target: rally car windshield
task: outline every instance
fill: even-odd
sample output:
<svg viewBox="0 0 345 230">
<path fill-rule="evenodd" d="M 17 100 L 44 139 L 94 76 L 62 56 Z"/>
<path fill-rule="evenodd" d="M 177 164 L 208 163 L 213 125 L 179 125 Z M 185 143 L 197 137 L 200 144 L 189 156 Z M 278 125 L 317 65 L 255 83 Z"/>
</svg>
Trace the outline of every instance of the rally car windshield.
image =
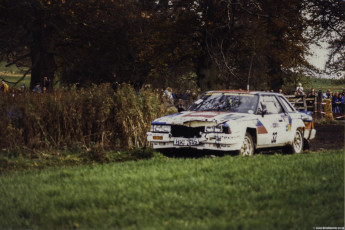
<svg viewBox="0 0 345 230">
<path fill-rule="evenodd" d="M 203 95 L 188 108 L 188 110 L 193 111 L 222 111 L 227 112 L 248 113 L 253 114 L 256 109 L 258 102 L 258 96 L 250 94 L 222 93 L 211 93 L 209 94 L 207 93 Z"/>
</svg>

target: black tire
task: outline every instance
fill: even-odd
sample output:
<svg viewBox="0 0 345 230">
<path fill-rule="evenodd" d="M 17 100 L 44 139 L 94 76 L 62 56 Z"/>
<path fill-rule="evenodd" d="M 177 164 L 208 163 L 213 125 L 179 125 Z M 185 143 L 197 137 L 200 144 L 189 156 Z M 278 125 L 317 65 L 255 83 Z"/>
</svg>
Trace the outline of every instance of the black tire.
<svg viewBox="0 0 345 230">
<path fill-rule="evenodd" d="M 286 146 L 283 150 L 284 153 L 293 154 L 298 154 L 302 152 L 303 150 L 304 144 L 304 140 L 303 135 L 301 131 L 302 130 L 297 129 L 293 140 L 291 145 Z"/>
<path fill-rule="evenodd" d="M 172 149 L 158 149 L 160 150 L 155 150 L 161 153 L 163 155 L 167 157 L 174 157 L 173 151 L 170 150 Z"/>
<path fill-rule="evenodd" d="M 243 156 L 253 156 L 255 148 L 252 136 L 251 135 L 249 132 L 246 132 L 242 145 L 241 149 L 239 150 L 238 151 L 239 154 Z"/>
</svg>

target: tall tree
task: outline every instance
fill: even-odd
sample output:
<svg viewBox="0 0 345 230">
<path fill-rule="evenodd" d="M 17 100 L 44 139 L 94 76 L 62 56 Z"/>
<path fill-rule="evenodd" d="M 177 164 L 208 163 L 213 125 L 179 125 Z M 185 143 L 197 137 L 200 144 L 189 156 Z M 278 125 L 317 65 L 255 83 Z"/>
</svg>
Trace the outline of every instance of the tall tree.
<svg viewBox="0 0 345 230">
<path fill-rule="evenodd" d="M 56 69 L 56 64 L 54 59 L 56 35 L 65 25 L 61 17 L 61 7 L 65 1 L 54 1 L 54 5 L 51 1 L 27 0 L 2 0 L 0 4 L 0 52 L 1 56 L 6 56 L 8 63 L 13 64 L 30 66 L 29 72 L 31 72 L 31 80 L 30 87 L 33 88 L 36 83 L 40 83 L 45 76 L 52 80 Z"/>
<path fill-rule="evenodd" d="M 57 57 L 61 66 L 60 71 L 61 77 L 63 81 L 68 83 L 79 82 L 83 84 L 92 83 L 98 83 L 106 81 L 114 81 L 113 77 L 117 76 L 118 80 L 125 81 L 128 75 L 131 75 L 133 61 L 130 53 L 129 40 L 126 33 L 132 29 L 132 12 L 128 5 L 124 4 L 124 1 L 75 1 L 70 7 L 69 12 L 64 16 L 71 22 L 65 30 L 64 39 L 59 41 L 58 48 Z"/>
<path fill-rule="evenodd" d="M 76 1 L 70 1 L 60 0 L 56 1 L 44 0 L 2 0 L 0 4 L 0 55 L 6 58 L 8 63 L 12 64 L 30 66 L 29 71 L 31 75 L 31 88 L 46 76 L 52 80 L 57 73 L 64 80 L 68 82 L 75 82 L 81 79 L 85 81 L 99 82 L 111 76 L 122 60 L 132 63 L 131 57 L 127 54 L 129 49 L 126 35 L 128 26 L 128 19 L 131 17 L 124 1 L 98 1 L 94 0 Z"/>
<path fill-rule="evenodd" d="M 60 0 L 54 1 L 46 0 L 1 0 L 0 5 L 0 56 L 6 58 L 8 63 L 29 66 L 32 78 L 31 87 L 45 76 L 52 79 L 55 75 L 65 82 L 97 83 L 109 81 L 127 81 L 143 83 L 151 83 L 157 86 L 178 85 L 178 78 L 193 72 L 197 73 L 201 82 L 204 70 L 212 70 L 212 77 L 222 83 L 221 87 L 237 87 L 244 88 L 248 85 L 254 85 L 258 88 L 267 87 L 274 89 L 279 88 L 284 79 L 289 79 L 298 68 L 309 65 L 305 60 L 305 54 L 308 47 L 308 41 L 305 36 L 308 21 L 302 16 L 311 3 L 295 0 L 274 1 L 254 0 L 158 0 L 119 0 L 115 1 L 103 0 L 70 1 Z M 342 23 L 343 11 L 337 11 L 335 3 L 340 4 L 340 0 L 314 1 L 309 14 L 316 19 L 313 26 L 319 25 L 318 36 L 324 35 L 325 28 L 331 29 L 336 34 L 343 34 Z M 332 43 L 335 51 L 333 57 L 342 56 L 343 43 L 343 36 L 338 36 Z M 321 2 L 325 2 L 327 7 L 322 8 Z M 326 2 L 335 2 L 328 7 Z"/>
<path fill-rule="evenodd" d="M 300 1 L 260 1 L 246 0 L 208 1 L 200 1 L 203 8 L 202 17 L 204 21 L 203 26 L 205 30 L 206 48 L 212 59 L 218 68 L 223 80 L 228 84 L 242 88 L 246 88 L 248 84 L 263 87 L 265 82 L 268 87 L 275 89 L 281 86 L 283 77 L 288 76 L 286 73 L 291 71 L 292 67 L 296 67 L 307 64 L 304 58 L 305 50 L 307 47 L 307 40 L 303 38 L 302 34 L 305 27 L 300 9 L 301 5 Z"/>
<path fill-rule="evenodd" d="M 179 77 L 195 71 L 194 64 L 194 59 L 199 56 L 201 50 L 199 42 L 200 37 L 198 33 L 199 19 L 193 10 L 193 1 L 140 1 L 142 5 L 139 5 L 141 12 L 140 27 L 131 41 L 136 53 L 135 58 L 136 62 L 141 63 L 147 66 L 147 76 L 144 78 L 146 83 L 151 83 L 157 86 L 163 87 L 169 85 L 169 86 L 178 87 Z"/>
<path fill-rule="evenodd" d="M 309 1 L 305 1 L 305 11 L 307 15 L 306 19 L 311 28 L 308 34 L 313 41 L 317 44 L 319 44 L 319 41 L 326 41 L 329 45 L 328 47 L 330 51 L 328 60 L 326 66 L 331 73 L 336 73 L 344 77 L 345 65 L 345 1 L 341 0 L 311 0 Z"/>
</svg>

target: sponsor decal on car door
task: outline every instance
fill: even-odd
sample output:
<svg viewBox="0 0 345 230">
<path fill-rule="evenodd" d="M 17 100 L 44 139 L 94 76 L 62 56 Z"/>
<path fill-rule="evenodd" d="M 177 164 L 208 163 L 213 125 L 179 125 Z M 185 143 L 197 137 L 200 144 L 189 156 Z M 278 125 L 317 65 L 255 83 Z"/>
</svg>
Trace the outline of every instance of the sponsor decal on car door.
<svg viewBox="0 0 345 230">
<path fill-rule="evenodd" d="M 289 130 L 289 116 L 285 116 L 284 110 L 274 95 L 264 95 L 260 97 L 259 109 L 262 116 L 258 116 L 258 123 L 257 127 L 258 137 L 258 146 L 267 146 L 282 145 L 286 140 L 287 134 Z M 266 133 L 261 131 L 263 130 L 262 126 L 266 129 Z"/>
<path fill-rule="evenodd" d="M 290 138 L 292 132 L 291 129 L 292 119 L 290 115 L 286 114 L 281 114 L 281 120 L 282 125 L 281 136 L 279 142 L 281 144 L 286 144 L 291 140 L 291 136 Z"/>
<path fill-rule="evenodd" d="M 268 114 L 263 117 L 264 118 L 260 117 L 258 120 L 257 127 L 257 131 L 258 135 L 257 138 L 258 146 L 266 146 L 277 145 L 281 144 L 284 140 L 286 131 L 286 125 L 280 114 Z"/>
</svg>

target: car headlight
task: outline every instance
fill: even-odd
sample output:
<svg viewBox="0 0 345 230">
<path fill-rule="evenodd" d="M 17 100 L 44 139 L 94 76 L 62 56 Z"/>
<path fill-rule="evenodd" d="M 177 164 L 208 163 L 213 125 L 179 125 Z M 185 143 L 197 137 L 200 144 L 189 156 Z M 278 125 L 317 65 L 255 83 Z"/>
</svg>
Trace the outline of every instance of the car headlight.
<svg viewBox="0 0 345 230">
<path fill-rule="evenodd" d="M 222 126 L 217 126 L 215 127 L 214 128 L 214 132 L 222 132 L 223 130 L 222 131 Z"/>
<path fill-rule="evenodd" d="M 151 131 L 154 132 L 158 132 L 169 133 L 171 130 L 171 126 L 169 125 L 151 125 Z"/>
<path fill-rule="evenodd" d="M 219 133 L 223 132 L 222 126 L 205 126 L 205 132 L 208 133 L 212 133 L 214 132 Z"/>
<path fill-rule="evenodd" d="M 205 133 L 215 132 L 214 131 L 214 127 L 212 126 L 205 126 Z"/>
</svg>

